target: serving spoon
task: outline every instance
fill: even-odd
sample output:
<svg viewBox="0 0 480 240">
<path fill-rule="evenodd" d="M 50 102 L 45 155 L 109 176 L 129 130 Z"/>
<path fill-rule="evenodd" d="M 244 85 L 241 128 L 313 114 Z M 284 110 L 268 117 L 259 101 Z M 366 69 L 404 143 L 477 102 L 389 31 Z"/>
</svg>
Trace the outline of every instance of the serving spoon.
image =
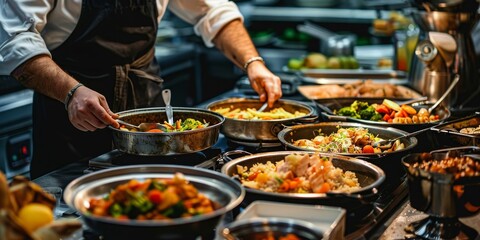
<svg viewBox="0 0 480 240">
<path fill-rule="evenodd" d="M 134 128 L 142 132 L 144 132 L 148 131 L 152 129 L 159 129 L 165 132 L 167 131 L 167 128 L 163 125 L 159 123 L 142 123 L 138 125 L 138 126 L 124 121 L 119 119 L 116 119 L 116 121 L 120 124 L 122 124 L 131 128 Z"/>
<path fill-rule="evenodd" d="M 172 125 L 174 124 L 173 119 L 173 110 L 171 104 L 170 106 L 171 98 L 171 93 L 170 89 L 164 89 L 162 92 L 162 96 L 164 101 L 166 105 L 165 109 L 168 121 L 169 124 Z"/>
<path fill-rule="evenodd" d="M 405 135 L 400 136 L 392 139 L 382 140 L 373 143 L 372 145 L 373 147 L 377 147 L 383 149 L 388 149 L 392 147 L 392 143 L 393 143 L 397 140 L 414 136 L 432 129 L 434 127 L 432 126 L 430 127 L 418 130 L 414 132 L 409 133 Z"/>
</svg>

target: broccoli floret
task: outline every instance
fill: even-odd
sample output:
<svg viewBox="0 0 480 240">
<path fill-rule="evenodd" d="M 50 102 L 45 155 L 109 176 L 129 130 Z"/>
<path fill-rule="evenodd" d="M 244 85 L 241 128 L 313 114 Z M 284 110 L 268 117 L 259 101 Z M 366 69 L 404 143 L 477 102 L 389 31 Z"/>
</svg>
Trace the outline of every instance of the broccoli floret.
<svg viewBox="0 0 480 240">
<path fill-rule="evenodd" d="M 354 101 L 351 105 L 351 107 L 357 111 L 368 108 L 369 106 L 368 102 L 366 102 Z"/>
<path fill-rule="evenodd" d="M 375 108 L 371 106 L 369 106 L 363 109 L 359 110 L 359 114 L 361 119 L 369 120 L 375 113 Z"/>
<path fill-rule="evenodd" d="M 356 118 L 361 118 L 359 117 L 361 116 L 356 113 L 355 109 L 349 106 L 350 107 L 344 107 L 338 110 L 337 114 L 342 116 L 346 116 Z"/>
<path fill-rule="evenodd" d="M 382 115 L 376 112 L 371 116 L 370 120 L 374 121 L 378 121 L 382 119 Z"/>
</svg>

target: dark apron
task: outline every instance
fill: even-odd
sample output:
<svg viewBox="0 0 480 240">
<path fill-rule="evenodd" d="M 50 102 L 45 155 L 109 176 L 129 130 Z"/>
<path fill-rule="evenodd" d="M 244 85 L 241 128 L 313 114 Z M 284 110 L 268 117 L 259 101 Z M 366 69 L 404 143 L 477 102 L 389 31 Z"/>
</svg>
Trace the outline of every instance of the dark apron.
<svg viewBox="0 0 480 240">
<path fill-rule="evenodd" d="M 83 0 L 81 15 L 76 27 L 70 36 L 62 45 L 51 52 L 53 60 L 64 70 L 81 83 L 105 96 L 112 111 L 116 112 L 129 109 L 162 105 L 161 94 L 161 86 L 162 80 L 156 75 L 159 69 L 155 62 L 153 53 L 156 37 L 158 12 L 155 0 Z M 70 122 L 64 104 L 36 92 L 34 96 L 33 111 L 33 136 L 34 148 L 30 174 L 33 179 L 69 163 L 84 159 L 88 159 L 112 150 L 112 143 L 111 130 L 107 128 L 91 132 L 83 132 L 75 128 Z"/>
</svg>

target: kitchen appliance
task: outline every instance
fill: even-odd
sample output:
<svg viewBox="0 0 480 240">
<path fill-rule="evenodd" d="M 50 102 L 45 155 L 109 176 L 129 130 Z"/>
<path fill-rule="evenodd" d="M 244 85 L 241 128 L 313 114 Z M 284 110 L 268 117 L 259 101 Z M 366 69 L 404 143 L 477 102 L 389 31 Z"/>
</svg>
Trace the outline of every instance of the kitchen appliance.
<svg viewBox="0 0 480 240">
<path fill-rule="evenodd" d="M 32 103 L 33 91 L 25 89 L 22 90 L 16 89 L 11 89 L 6 93 L 0 94 L 0 171 L 3 171 L 8 179 L 12 179 L 16 175 L 23 175 L 28 174 L 32 155 L 32 120 L 31 116 L 32 112 Z"/>
<path fill-rule="evenodd" d="M 460 81 L 443 104 L 454 110 L 479 109 L 480 91 L 475 52 L 471 34 L 472 28 L 477 24 L 479 17 L 477 12 L 479 5 L 478 0 L 410 0 L 413 7 L 412 12 L 412 17 L 420 29 L 419 40 L 417 44 L 410 69 L 409 80 L 412 87 L 429 97 L 431 101 L 436 101 L 443 93 L 451 83 L 455 74 L 460 75 Z"/>
</svg>

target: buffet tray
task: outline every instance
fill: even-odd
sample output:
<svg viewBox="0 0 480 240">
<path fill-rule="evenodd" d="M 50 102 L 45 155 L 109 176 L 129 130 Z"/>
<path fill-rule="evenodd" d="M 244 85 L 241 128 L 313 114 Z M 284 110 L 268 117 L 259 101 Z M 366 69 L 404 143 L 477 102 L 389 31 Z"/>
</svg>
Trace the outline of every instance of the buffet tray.
<svg viewBox="0 0 480 240">
<path fill-rule="evenodd" d="M 303 83 L 320 84 L 337 84 L 348 83 L 352 81 L 365 80 L 371 79 L 376 82 L 388 83 L 397 84 L 408 84 L 408 77 L 406 72 L 402 71 L 395 70 L 389 69 L 303 69 L 294 71 L 285 67 L 284 71 L 294 73 L 302 77 Z"/>
<path fill-rule="evenodd" d="M 406 86 L 394 84 L 380 84 L 372 82 L 373 83 L 368 84 L 364 81 L 357 81 L 349 84 L 335 84 L 313 85 L 306 85 L 298 86 L 298 90 L 305 98 L 312 100 L 328 100 L 334 98 L 350 98 L 354 97 L 360 100 L 366 98 L 372 98 L 377 90 L 380 90 L 381 96 L 377 97 L 382 99 L 387 98 L 393 100 L 405 100 L 421 98 L 423 96 L 416 91 Z M 386 94 L 384 88 L 391 88 L 391 94 Z M 367 90 L 366 88 L 370 88 L 372 90 Z"/>
<path fill-rule="evenodd" d="M 480 126 L 480 112 L 476 112 L 476 113 L 470 116 L 465 117 L 450 121 L 444 123 L 433 127 L 432 130 L 441 133 L 447 134 L 447 138 L 454 141 L 454 142 L 463 146 L 480 146 L 480 134 L 472 134 L 462 133 L 459 131 L 463 128 L 471 127 L 476 128 Z"/>
<path fill-rule="evenodd" d="M 324 239 L 344 239 L 346 215 L 346 210 L 342 208 L 336 207 L 317 205 L 294 204 L 290 203 L 282 203 L 267 201 L 262 201 L 258 200 L 253 202 L 243 211 L 237 216 L 236 220 L 256 218 L 268 218 L 272 217 L 279 218 L 293 218 L 310 222 L 317 226 L 322 232 L 324 236 Z"/>
</svg>

